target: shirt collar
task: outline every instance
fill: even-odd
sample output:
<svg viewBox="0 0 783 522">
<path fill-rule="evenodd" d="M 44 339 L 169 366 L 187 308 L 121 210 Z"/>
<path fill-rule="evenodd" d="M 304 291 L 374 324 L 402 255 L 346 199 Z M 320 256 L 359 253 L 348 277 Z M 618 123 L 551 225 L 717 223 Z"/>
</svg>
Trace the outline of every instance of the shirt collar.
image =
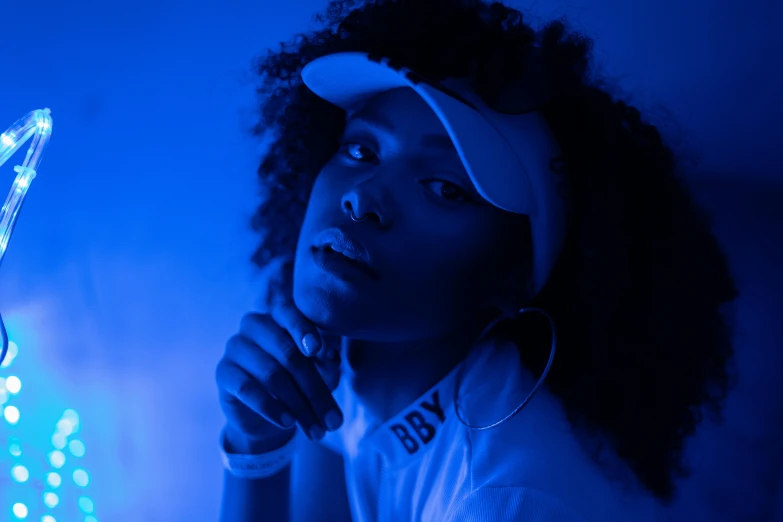
<svg viewBox="0 0 783 522">
<path fill-rule="evenodd" d="M 435 385 L 396 415 L 373 430 L 363 443 L 377 451 L 387 464 L 398 465 L 416 458 L 426 452 L 443 430 L 443 426 L 450 417 L 455 416 L 453 402 L 456 379 L 463 361 Z"/>
<path fill-rule="evenodd" d="M 458 402 L 461 420 L 472 426 L 485 426 L 501 420 L 518 406 L 527 396 L 534 387 L 536 379 L 523 367 L 517 346 L 513 343 L 489 339 L 474 347 L 466 359 L 449 372 L 445 377 L 392 418 L 380 425 L 365 425 L 361 447 L 376 450 L 387 464 L 401 465 L 427 452 L 434 445 L 447 423 L 458 422 L 454 405 L 455 391 L 458 387 Z"/>
</svg>

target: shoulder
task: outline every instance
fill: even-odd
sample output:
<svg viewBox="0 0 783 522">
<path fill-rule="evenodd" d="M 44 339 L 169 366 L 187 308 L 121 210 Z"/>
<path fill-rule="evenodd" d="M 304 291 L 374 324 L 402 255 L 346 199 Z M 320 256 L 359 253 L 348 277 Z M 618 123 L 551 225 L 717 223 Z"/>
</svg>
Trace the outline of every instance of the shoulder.
<svg viewBox="0 0 783 522">
<path fill-rule="evenodd" d="M 542 394 L 517 414 L 495 428 L 477 431 L 463 426 L 457 429 L 462 433 L 455 438 L 464 441 L 467 475 L 464 488 L 449 507 L 447 520 L 471 521 L 496 520 L 500 521 L 523 520 L 546 522 L 602 521 L 607 520 L 646 522 L 657 520 L 659 509 L 657 503 L 651 495 L 637 487 L 626 475 L 611 475 L 590 456 L 560 411 L 554 399 Z"/>
<path fill-rule="evenodd" d="M 452 416 L 450 420 L 457 439 L 465 442 L 469 487 L 456 499 L 452 512 L 459 513 L 465 509 L 468 514 L 482 505 L 503 506 L 501 513 L 509 512 L 515 514 L 509 520 L 655 520 L 656 504 L 651 495 L 639 487 L 627 466 L 615 456 L 607 445 L 590 445 L 570 424 L 561 403 L 543 386 L 521 410 L 496 426 L 488 429 L 471 429 Z M 503 419 L 525 399 L 537 380 L 519 364 L 504 358 L 498 359 L 503 368 L 493 372 L 492 379 L 482 374 L 483 390 L 467 394 L 458 406 L 464 421 L 473 426 L 485 426 Z M 456 520 L 483 520 L 466 516 L 457 516 Z M 595 449 L 601 449 L 599 461 L 593 455 Z"/>
<path fill-rule="evenodd" d="M 598 486 L 605 482 L 596 465 L 580 444 L 557 401 L 541 389 L 524 408 L 500 424 L 490 429 L 477 430 L 462 426 L 457 427 L 468 446 L 470 477 L 473 491 L 483 488 L 521 487 L 551 492 L 556 496 L 568 495 L 574 497 L 591 485 L 594 493 Z M 499 412 L 496 420 L 503 418 L 503 412 Z M 505 413 L 512 411 L 514 406 L 506 408 Z"/>
<path fill-rule="evenodd" d="M 534 388 L 538 379 L 521 364 L 517 347 L 509 343 L 495 342 L 469 365 L 470 371 L 457 387 L 457 399 L 450 423 L 470 449 L 470 463 L 474 488 L 489 486 L 523 486 L 547 490 L 554 484 L 563 482 L 563 470 L 586 467 L 588 458 L 580 448 L 574 432 L 559 401 L 542 386 L 524 407 L 509 417 L 528 397 Z M 485 429 L 474 428 L 492 426 Z"/>
</svg>

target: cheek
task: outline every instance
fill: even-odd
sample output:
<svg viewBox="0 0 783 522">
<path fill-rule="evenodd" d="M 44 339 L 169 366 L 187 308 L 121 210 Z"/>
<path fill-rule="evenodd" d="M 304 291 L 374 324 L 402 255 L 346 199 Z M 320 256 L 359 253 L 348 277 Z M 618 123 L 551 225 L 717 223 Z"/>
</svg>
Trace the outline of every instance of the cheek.
<svg viewBox="0 0 783 522">
<path fill-rule="evenodd" d="M 489 285 L 495 286 L 500 264 L 497 247 L 480 234 L 474 235 L 463 230 L 463 234 L 453 237 L 442 237 L 429 240 L 418 249 L 419 254 L 414 265 L 418 267 L 418 278 L 424 285 L 436 288 L 441 293 L 448 294 L 447 299 L 455 299 L 457 295 L 476 300 L 487 291 Z"/>
<path fill-rule="evenodd" d="M 320 173 L 315 180 L 308 199 L 308 213 L 311 208 L 316 208 L 325 206 L 329 200 L 333 199 L 335 190 L 332 183 L 330 183 L 328 177 Z"/>
<path fill-rule="evenodd" d="M 327 217 L 331 213 L 339 212 L 342 193 L 326 178 L 320 175 L 316 179 L 309 196 L 305 213 L 302 229 L 312 228 L 317 225 Z"/>
<path fill-rule="evenodd" d="M 457 243 L 449 242 L 451 248 L 443 243 L 437 244 L 439 248 L 431 249 L 440 257 L 434 272 L 445 285 L 443 278 L 448 278 L 461 286 L 463 291 L 480 299 L 497 297 L 518 276 L 523 278 L 528 262 L 524 231 L 517 228 L 495 227 L 490 229 L 485 228 L 469 233 L 465 228 Z"/>
</svg>

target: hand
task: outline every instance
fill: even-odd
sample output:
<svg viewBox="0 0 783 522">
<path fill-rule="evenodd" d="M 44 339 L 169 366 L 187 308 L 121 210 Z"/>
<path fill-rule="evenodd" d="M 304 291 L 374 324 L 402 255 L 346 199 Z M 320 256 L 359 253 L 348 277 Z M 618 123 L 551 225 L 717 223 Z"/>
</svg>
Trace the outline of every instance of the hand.
<svg viewBox="0 0 783 522">
<path fill-rule="evenodd" d="M 339 380 L 339 352 L 332 339 L 324 339 L 316 327 L 295 307 L 291 293 L 291 263 L 284 263 L 272 276 L 272 282 L 268 286 L 265 313 L 248 313 L 242 319 L 239 332 L 228 341 L 224 355 L 217 367 L 216 372 L 220 403 L 227 419 L 227 441 L 238 453 L 253 453 L 273 450 L 289 440 L 297 423 L 313 441 L 322 438 L 326 430 L 336 430 L 342 423 L 342 414 L 331 393 L 336 387 Z"/>
</svg>

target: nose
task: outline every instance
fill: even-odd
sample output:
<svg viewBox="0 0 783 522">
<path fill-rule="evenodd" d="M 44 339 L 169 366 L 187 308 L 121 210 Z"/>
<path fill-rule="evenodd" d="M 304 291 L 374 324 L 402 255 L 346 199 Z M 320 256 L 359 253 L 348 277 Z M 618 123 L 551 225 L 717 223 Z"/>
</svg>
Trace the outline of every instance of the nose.
<svg viewBox="0 0 783 522">
<path fill-rule="evenodd" d="M 389 221 L 387 213 L 382 211 L 378 202 L 378 197 L 369 193 L 368 188 L 362 184 L 358 184 L 346 193 L 342 198 L 341 204 L 343 212 L 354 221 L 359 222 L 368 221 L 384 227 L 388 227 Z"/>
</svg>

